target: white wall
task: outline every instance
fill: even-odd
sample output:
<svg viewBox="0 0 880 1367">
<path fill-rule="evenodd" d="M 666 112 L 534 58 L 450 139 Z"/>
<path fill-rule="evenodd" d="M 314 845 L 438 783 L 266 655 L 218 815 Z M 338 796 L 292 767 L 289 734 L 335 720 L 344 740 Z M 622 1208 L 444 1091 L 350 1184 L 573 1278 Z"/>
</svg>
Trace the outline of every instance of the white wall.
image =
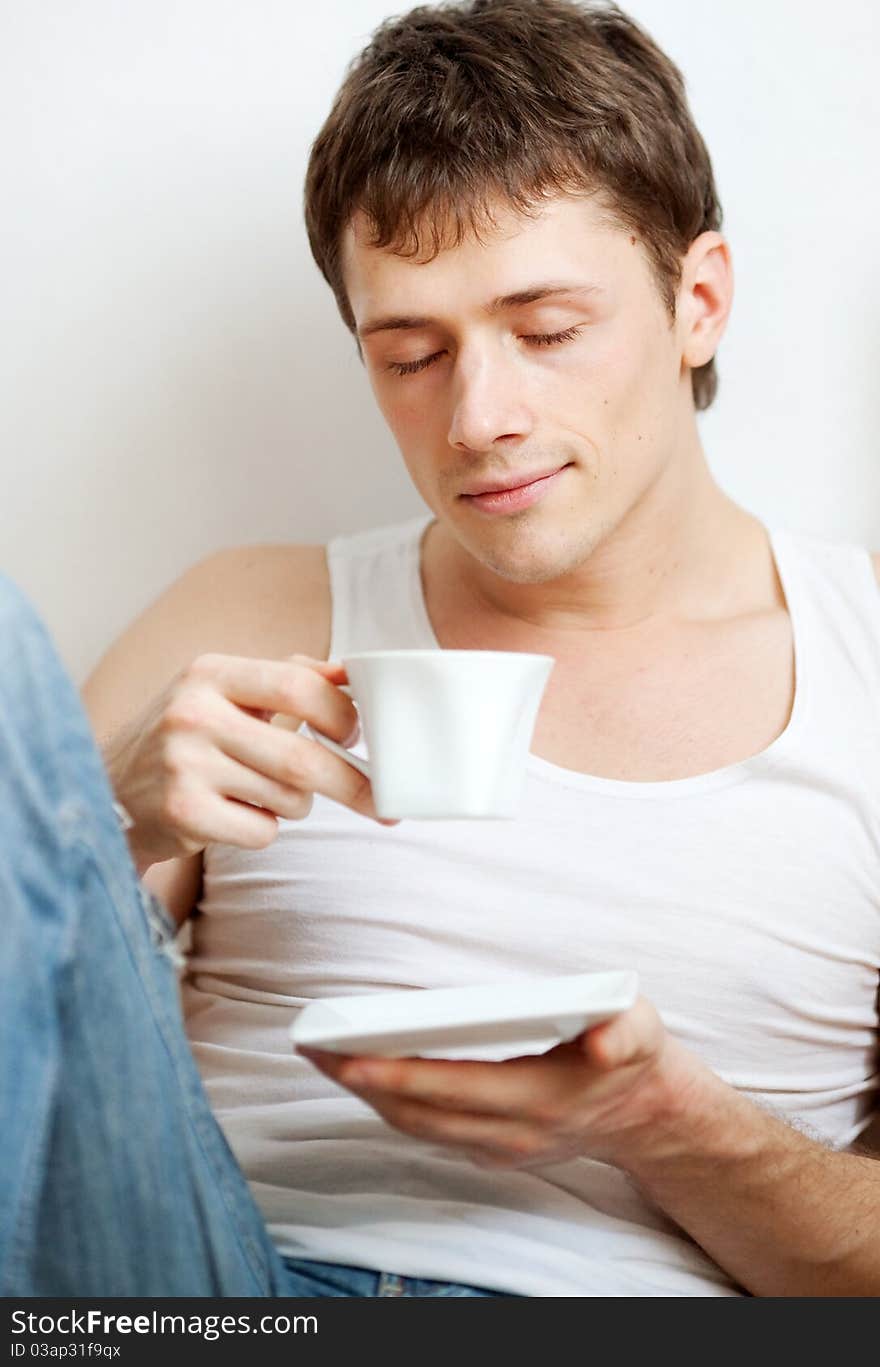
<svg viewBox="0 0 880 1367">
<path fill-rule="evenodd" d="M 349 59 L 389 10 L 388 0 L 336 0 L 323 7 L 271 0 L 4 0 L 0 6 L 0 153 L 5 194 L 0 227 L 0 460 L 0 567 L 19 581 L 41 610 L 78 682 L 110 639 L 187 564 L 220 545 L 258 541 L 323 540 L 331 533 L 411 515 L 423 507 L 373 406 L 352 342 L 309 255 L 299 207 L 306 154 Z M 840 0 L 833 8 L 800 0 L 633 0 L 629 7 L 685 70 L 696 115 L 713 155 L 737 272 L 737 306 L 719 355 L 722 391 L 702 425 L 712 466 L 723 486 L 767 521 L 880 545 L 880 478 L 877 455 L 880 266 L 876 255 L 879 7 L 874 0 Z"/>
</svg>

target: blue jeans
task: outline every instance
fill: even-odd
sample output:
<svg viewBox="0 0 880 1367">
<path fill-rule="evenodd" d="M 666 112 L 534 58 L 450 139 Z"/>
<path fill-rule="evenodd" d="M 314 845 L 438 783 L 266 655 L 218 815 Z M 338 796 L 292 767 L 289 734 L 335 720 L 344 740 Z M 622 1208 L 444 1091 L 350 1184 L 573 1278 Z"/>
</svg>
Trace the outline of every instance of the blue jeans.
<svg viewBox="0 0 880 1367">
<path fill-rule="evenodd" d="M 280 1257 L 207 1101 L 180 1018 L 176 974 L 167 950 L 174 930 L 160 902 L 141 885 L 112 807 L 113 794 L 86 715 L 43 625 L 16 586 L 0 575 L 0 1296 L 256 1296 L 493 1295 L 477 1289 Z"/>
</svg>

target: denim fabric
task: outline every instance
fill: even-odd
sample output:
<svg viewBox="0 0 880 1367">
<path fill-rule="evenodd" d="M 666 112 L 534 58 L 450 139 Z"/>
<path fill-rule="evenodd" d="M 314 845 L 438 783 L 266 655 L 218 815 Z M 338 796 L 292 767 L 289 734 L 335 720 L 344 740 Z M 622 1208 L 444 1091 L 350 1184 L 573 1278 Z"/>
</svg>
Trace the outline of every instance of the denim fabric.
<svg viewBox="0 0 880 1367">
<path fill-rule="evenodd" d="M 87 717 L 41 621 L 16 586 L 0 575 L 0 1296 L 199 1296 L 370 1295 L 386 1275 L 329 1268 L 282 1262 L 208 1103 L 182 1026 L 170 947 L 174 929 L 159 901 L 141 886 L 112 806 L 113 796 Z M 482 1294 L 465 1288 L 405 1294 Z"/>
<path fill-rule="evenodd" d="M 493 1297 L 507 1294 L 464 1285 L 404 1276 L 385 1272 L 377 1272 L 362 1268 L 297 1259 L 285 1259 L 288 1281 L 287 1295 L 298 1297 Z"/>
</svg>

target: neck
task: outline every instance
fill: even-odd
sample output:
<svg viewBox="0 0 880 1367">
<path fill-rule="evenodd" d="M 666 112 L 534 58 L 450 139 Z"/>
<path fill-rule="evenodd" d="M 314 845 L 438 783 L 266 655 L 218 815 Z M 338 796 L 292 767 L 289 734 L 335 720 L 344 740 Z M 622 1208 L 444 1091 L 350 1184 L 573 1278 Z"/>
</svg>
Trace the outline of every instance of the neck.
<svg viewBox="0 0 880 1367">
<path fill-rule="evenodd" d="M 600 528 L 582 563 L 566 574 L 549 582 L 524 584 L 505 580 L 466 551 L 443 523 L 433 523 L 425 544 L 426 571 L 435 584 L 442 581 L 460 613 L 554 633 L 634 630 L 679 620 L 697 620 L 733 614 L 742 595 L 749 596 L 756 556 L 771 560 L 764 529 L 756 519 L 735 504 L 713 481 L 698 441 L 687 457 L 672 464 L 610 530 Z"/>
</svg>

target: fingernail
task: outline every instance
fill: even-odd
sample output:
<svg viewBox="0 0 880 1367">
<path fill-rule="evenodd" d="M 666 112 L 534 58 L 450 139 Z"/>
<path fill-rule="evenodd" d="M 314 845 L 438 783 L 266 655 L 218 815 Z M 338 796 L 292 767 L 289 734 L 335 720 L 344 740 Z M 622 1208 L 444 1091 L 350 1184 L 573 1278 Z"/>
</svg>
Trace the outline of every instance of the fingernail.
<svg viewBox="0 0 880 1367">
<path fill-rule="evenodd" d="M 359 721 L 356 721 L 353 729 L 349 736 L 342 742 L 344 748 L 348 748 L 356 744 L 360 738 L 361 734 L 361 730 Z"/>
</svg>

